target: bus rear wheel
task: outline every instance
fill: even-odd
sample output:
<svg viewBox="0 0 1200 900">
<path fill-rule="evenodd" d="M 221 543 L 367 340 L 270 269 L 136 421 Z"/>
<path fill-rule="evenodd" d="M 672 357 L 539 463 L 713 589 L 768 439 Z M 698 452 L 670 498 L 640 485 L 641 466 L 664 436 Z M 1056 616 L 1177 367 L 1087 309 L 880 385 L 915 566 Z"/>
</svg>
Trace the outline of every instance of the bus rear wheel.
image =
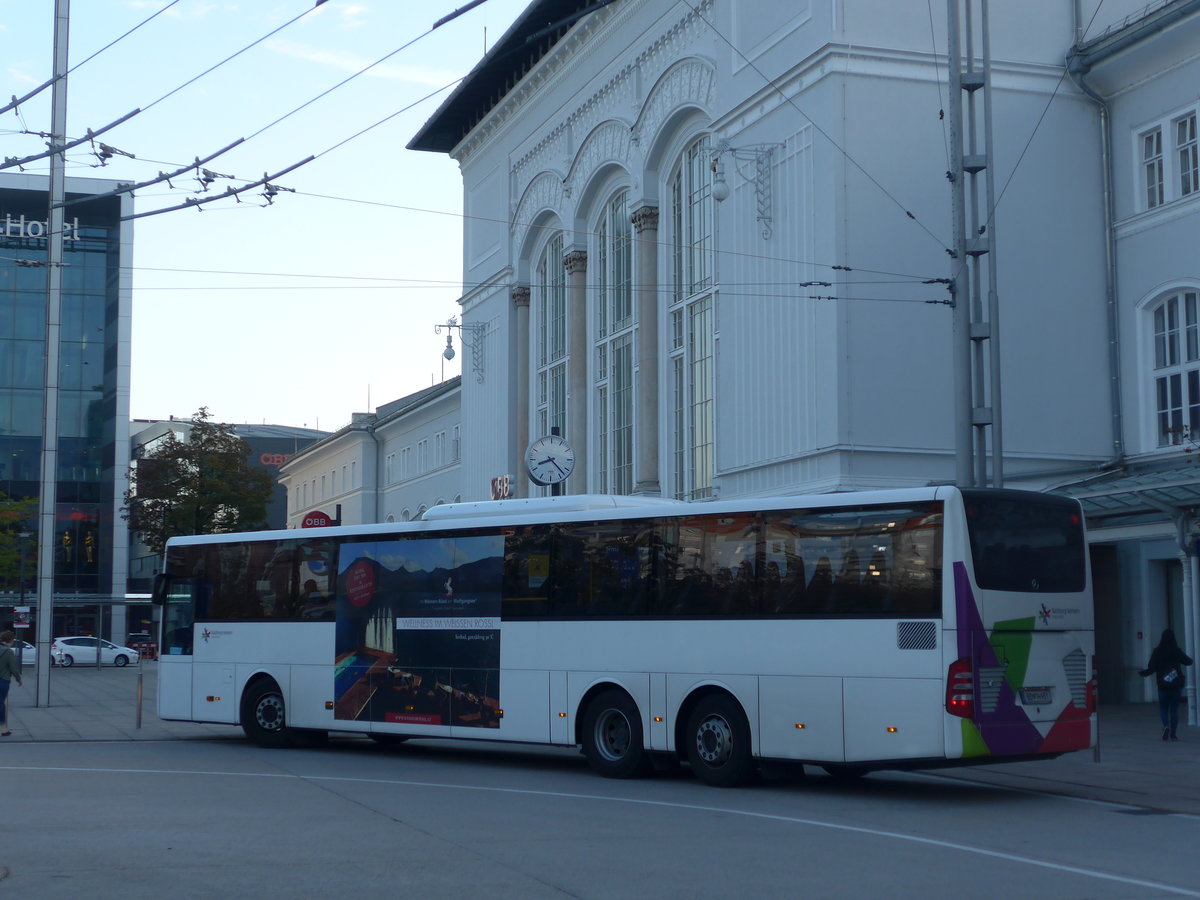
<svg viewBox="0 0 1200 900">
<path fill-rule="evenodd" d="M 689 717 L 685 740 L 685 748 L 687 759 L 696 777 L 707 784 L 720 787 L 733 787 L 747 783 L 755 773 L 755 764 L 751 751 L 750 730 L 745 715 L 740 706 L 733 698 L 725 694 L 713 694 L 699 701 Z"/>
<path fill-rule="evenodd" d="M 273 681 L 263 680 L 251 685 L 244 697 L 242 711 L 242 728 L 248 739 L 262 747 L 276 748 L 291 746 L 294 737 L 286 725 L 285 705 L 281 691 Z"/>
<path fill-rule="evenodd" d="M 607 690 L 595 697 L 588 706 L 584 716 L 581 735 L 584 754 L 592 768 L 602 776 L 613 778 L 632 778 L 647 774 L 651 768 L 651 759 L 645 748 L 641 717 L 636 705 L 625 692 L 617 690 Z"/>
</svg>

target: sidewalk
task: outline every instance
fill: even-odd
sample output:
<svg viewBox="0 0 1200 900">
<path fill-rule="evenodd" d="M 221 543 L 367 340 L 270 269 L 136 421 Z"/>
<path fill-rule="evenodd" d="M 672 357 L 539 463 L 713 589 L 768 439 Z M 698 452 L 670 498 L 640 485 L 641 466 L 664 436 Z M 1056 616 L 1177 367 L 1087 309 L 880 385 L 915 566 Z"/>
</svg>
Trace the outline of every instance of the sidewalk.
<svg viewBox="0 0 1200 900">
<path fill-rule="evenodd" d="M 1065 755 L 1054 760 L 931 770 L 938 777 L 1042 791 L 1089 800 L 1127 804 L 1140 814 L 1179 812 L 1200 816 L 1200 728 L 1181 724 L 1179 742 L 1162 742 L 1156 703 L 1100 707 L 1100 752 L 1087 751 Z M 160 721 L 155 713 L 157 663 L 143 663 L 141 728 L 137 727 L 138 667 L 96 669 L 84 666 L 50 670 L 50 706 L 37 708 L 33 668 L 27 666 L 24 687 L 12 686 L 9 698 L 9 725 L 13 736 L 0 740 L 0 747 L 9 742 L 241 739 L 240 727 Z"/>
<path fill-rule="evenodd" d="M 156 714 L 157 663 L 153 661 L 123 668 L 76 665 L 69 668 L 50 668 L 49 707 L 36 707 L 36 673 L 31 665 L 24 666 L 23 686 L 11 685 L 9 697 L 8 720 L 12 736 L 0 740 L 0 747 L 4 742 L 169 740 L 242 737 L 240 727 L 162 721 Z M 142 678 L 141 728 L 137 723 L 139 673 Z"/>
</svg>

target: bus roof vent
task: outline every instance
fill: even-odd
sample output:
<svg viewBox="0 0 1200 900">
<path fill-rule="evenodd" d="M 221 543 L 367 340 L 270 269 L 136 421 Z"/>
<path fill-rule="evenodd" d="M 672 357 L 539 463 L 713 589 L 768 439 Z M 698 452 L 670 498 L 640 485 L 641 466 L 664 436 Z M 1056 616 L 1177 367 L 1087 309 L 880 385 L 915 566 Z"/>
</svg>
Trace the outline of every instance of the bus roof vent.
<svg viewBox="0 0 1200 900">
<path fill-rule="evenodd" d="M 426 510 L 421 517 L 423 521 L 440 522 L 459 519 L 475 519 L 526 515 L 540 513 L 558 514 L 594 510 L 632 509 L 644 510 L 657 507 L 665 510 L 688 505 L 683 501 L 659 497 L 616 495 L 598 495 L 583 494 L 565 496 L 464 502 L 434 506 Z"/>
</svg>

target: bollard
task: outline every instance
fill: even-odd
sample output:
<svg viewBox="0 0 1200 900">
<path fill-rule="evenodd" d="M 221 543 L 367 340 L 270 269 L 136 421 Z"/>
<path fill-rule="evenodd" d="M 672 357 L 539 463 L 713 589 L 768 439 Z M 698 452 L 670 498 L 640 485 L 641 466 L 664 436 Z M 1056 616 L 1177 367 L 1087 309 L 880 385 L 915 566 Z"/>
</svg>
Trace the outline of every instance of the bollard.
<svg viewBox="0 0 1200 900">
<path fill-rule="evenodd" d="M 136 694 L 136 729 L 140 729 L 142 725 L 143 678 L 143 667 L 139 658 Z"/>
</svg>

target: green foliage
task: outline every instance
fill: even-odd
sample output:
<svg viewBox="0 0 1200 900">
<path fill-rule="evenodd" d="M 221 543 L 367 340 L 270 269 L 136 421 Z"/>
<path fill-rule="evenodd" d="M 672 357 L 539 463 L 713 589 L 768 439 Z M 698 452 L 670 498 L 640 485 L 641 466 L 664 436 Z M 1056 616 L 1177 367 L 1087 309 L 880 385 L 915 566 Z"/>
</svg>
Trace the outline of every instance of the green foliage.
<svg viewBox="0 0 1200 900">
<path fill-rule="evenodd" d="M 19 592 L 20 577 L 23 571 L 27 589 L 36 582 L 37 562 L 37 526 L 38 500 L 34 498 L 14 500 L 0 492 L 0 590 Z M 25 558 L 22 567 L 22 554 Z"/>
<path fill-rule="evenodd" d="M 212 423 L 208 409 L 202 406 L 192 417 L 190 434 L 184 442 L 170 432 L 141 458 L 130 471 L 130 486 L 125 495 L 124 515 L 131 529 L 154 554 L 162 554 L 167 539 L 172 536 L 258 530 L 266 527 L 267 507 L 273 493 L 273 481 L 264 470 L 250 466 L 248 444 L 236 435 L 233 425 Z"/>
</svg>

